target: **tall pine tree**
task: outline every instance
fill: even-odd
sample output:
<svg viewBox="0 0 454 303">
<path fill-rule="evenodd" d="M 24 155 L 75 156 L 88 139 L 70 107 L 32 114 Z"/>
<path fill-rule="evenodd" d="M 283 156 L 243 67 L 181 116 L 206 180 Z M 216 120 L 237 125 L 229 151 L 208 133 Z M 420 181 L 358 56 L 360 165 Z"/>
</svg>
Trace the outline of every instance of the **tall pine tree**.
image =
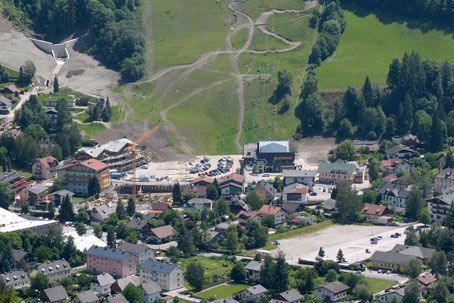
<svg viewBox="0 0 454 303">
<path fill-rule="evenodd" d="M 443 149 L 444 139 L 443 127 L 443 123 L 440 118 L 438 109 L 436 109 L 433 114 L 432 119 L 431 136 L 429 142 L 429 150 L 433 152 L 437 152 Z"/>
</svg>

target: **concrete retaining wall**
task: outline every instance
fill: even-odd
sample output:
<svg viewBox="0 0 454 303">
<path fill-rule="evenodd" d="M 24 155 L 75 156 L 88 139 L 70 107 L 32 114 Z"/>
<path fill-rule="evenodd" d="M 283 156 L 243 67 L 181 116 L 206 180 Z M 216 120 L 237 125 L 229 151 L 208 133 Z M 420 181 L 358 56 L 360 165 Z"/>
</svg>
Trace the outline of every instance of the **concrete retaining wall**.
<svg viewBox="0 0 454 303">
<path fill-rule="evenodd" d="M 66 49 L 66 44 L 54 44 L 46 41 L 34 39 L 31 39 L 32 41 L 35 45 L 37 47 L 41 50 L 45 52 L 54 56 L 54 58 L 68 59 L 68 53 Z"/>
</svg>

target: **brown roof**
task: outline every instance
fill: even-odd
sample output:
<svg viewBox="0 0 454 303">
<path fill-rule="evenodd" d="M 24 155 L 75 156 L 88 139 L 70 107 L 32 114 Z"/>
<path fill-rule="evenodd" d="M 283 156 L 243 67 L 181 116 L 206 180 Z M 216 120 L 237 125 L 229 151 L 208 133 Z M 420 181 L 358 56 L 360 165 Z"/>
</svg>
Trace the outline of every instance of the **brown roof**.
<svg viewBox="0 0 454 303">
<path fill-rule="evenodd" d="M 281 208 L 277 206 L 267 205 L 263 205 L 259 211 L 259 214 L 266 215 L 275 216 L 281 209 Z"/>
<path fill-rule="evenodd" d="M 176 232 L 171 225 L 164 225 L 166 226 L 155 227 L 157 228 L 152 228 L 151 231 L 157 238 L 164 239 L 168 237 L 172 236 L 176 234 Z"/>
<path fill-rule="evenodd" d="M 398 179 L 396 175 L 392 174 L 391 174 L 387 176 L 382 178 L 382 180 L 386 183 L 391 183 L 397 180 Z"/>
<path fill-rule="evenodd" d="M 350 288 L 346 285 L 338 281 L 333 282 L 329 283 L 328 283 L 318 287 L 316 288 L 324 288 L 335 294 L 337 294 L 345 291 L 349 289 Z"/>
<path fill-rule="evenodd" d="M 232 173 L 231 175 L 225 176 L 221 179 L 221 183 L 225 183 L 230 181 L 234 181 L 239 183 L 243 183 L 244 179 L 244 176 L 236 173 Z"/>
<path fill-rule="evenodd" d="M 15 85 L 11 84 L 4 87 L 4 91 L 5 90 L 7 89 L 13 93 L 20 93 L 20 91 Z"/>
<path fill-rule="evenodd" d="M 424 285 L 427 286 L 436 281 L 438 280 L 433 276 L 429 274 L 425 274 L 423 275 L 418 277 L 418 281 Z"/>
<path fill-rule="evenodd" d="M 388 207 L 383 205 L 378 205 L 367 203 L 366 203 L 362 209 L 361 212 L 363 214 L 377 216 L 382 216 L 388 212 Z"/>
<path fill-rule="evenodd" d="M 43 167 L 49 168 L 50 167 L 49 164 L 53 162 L 58 162 L 57 159 L 51 156 L 47 156 L 49 157 L 42 158 L 38 158 L 37 161 L 39 161 Z"/>
<path fill-rule="evenodd" d="M 282 207 L 283 210 L 289 213 L 293 213 L 303 204 L 298 203 L 286 202 Z"/>
<path fill-rule="evenodd" d="M 108 168 L 108 165 L 98 160 L 94 159 L 88 159 L 81 162 L 79 163 L 82 165 L 96 171 L 100 171 L 105 169 Z"/>
<path fill-rule="evenodd" d="M 214 183 L 214 179 L 209 177 L 200 177 L 193 180 L 192 184 L 193 182 L 193 184 L 200 183 L 207 183 L 211 184 Z"/>
<path fill-rule="evenodd" d="M 168 203 L 162 202 L 156 202 L 151 205 L 152 210 L 166 210 L 170 208 Z"/>
<path fill-rule="evenodd" d="M 387 167 L 396 167 L 401 164 L 401 163 L 405 161 L 404 159 L 396 158 L 394 159 L 382 160 L 381 163 L 382 166 Z"/>
<path fill-rule="evenodd" d="M 239 212 L 236 216 L 238 218 L 242 217 L 251 218 L 255 217 L 258 213 L 257 211 L 245 211 L 243 210 Z"/>
</svg>

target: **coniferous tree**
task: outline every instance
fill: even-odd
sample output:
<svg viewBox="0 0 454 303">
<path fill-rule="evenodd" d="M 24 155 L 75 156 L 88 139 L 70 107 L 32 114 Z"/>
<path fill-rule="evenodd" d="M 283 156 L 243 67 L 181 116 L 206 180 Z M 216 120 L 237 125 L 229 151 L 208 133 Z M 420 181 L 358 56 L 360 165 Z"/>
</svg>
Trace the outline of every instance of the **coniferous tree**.
<svg viewBox="0 0 454 303">
<path fill-rule="evenodd" d="M 431 133 L 429 150 L 433 152 L 437 152 L 443 149 L 444 140 L 443 127 L 443 123 L 440 118 L 438 109 L 436 109 L 432 117 L 432 122 Z"/>
<path fill-rule="evenodd" d="M 135 213 L 135 203 L 133 198 L 131 196 L 128 200 L 127 211 L 128 215 L 132 217 Z"/>
<path fill-rule="evenodd" d="M 59 91 L 59 82 L 57 76 L 55 76 L 54 79 L 53 88 L 54 86 L 54 93 L 58 93 Z"/>
<path fill-rule="evenodd" d="M 289 267 L 287 263 L 286 262 L 285 255 L 280 249 L 275 260 L 274 277 L 275 284 L 273 288 L 280 292 L 287 290 L 289 282 Z"/>
<path fill-rule="evenodd" d="M 107 232 L 107 242 L 108 246 L 112 248 L 116 248 L 116 237 L 115 230 L 113 226 L 109 226 Z"/>
<path fill-rule="evenodd" d="M 174 184 L 172 192 L 173 201 L 176 202 L 180 202 L 182 201 L 182 197 L 181 188 L 178 182 L 175 184 Z"/>
<path fill-rule="evenodd" d="M 63 200 L 60 211 L 59 218 L 60 216 L 60 221 L 74 221 L 74 215 L 73 206 L 70 200 L 69 195 L 66 195 Z"/>
<path fill-rule="evenodd" d="M 368 76 L 366 76 L 365 82 L 361 90 L 362 94 L 367 106 L 369 107 L 373 106 L 373 90 L 371 85 L 370 80 Z"/>
<path fill-rule="evenodd" d="M 117 203 L 116 209 L 116 213 L 118 217 L 119 220 L 122 220 L 126 218 L 126 212 L 125 208 L 121 199 L 119 199 Z"/>
<path fill-rule="evenodd" d="M 88 195 L 98 197 L 100 192 L 101 192 L 101 186 L 99 182 L 98 177 L 95 175 L 94 175 L 90 178 L 88 186 Z"/>
</svg>

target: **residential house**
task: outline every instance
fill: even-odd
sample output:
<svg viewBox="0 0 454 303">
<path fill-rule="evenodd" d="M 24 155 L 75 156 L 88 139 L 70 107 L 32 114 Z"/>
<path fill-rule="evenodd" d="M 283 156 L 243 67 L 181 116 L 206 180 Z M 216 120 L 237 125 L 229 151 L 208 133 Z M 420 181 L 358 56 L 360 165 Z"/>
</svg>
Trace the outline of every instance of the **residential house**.
<svg viewBox="0 0 454 303">
<path fill-rule="evenodd" d="M 416 256 L 407 255 L 394 252 L 389 252 L 375 251 L 373 255 L 369 258 L 372 263 L 371 267 L 400 272 L 406 272 L 406 266 L 413 260 L 417 258 Z"/>
<path fill-rule="evenodd" d="M 4 280 L 6 288 L 11 287 L 17 289 L 28 288 L 31 284 L 30 285 L 30 280 L 27 274 L 27 273 L 22 270 L 16 270 L 18 271 L 14 271 L 7 273 L 0 274 L 0 278 Z"/>
<path fill-rule="evenodd" d="M 283 187 L 282 202 L 285 203 L 290 202 L 303 204 L 307 202 L 308 187 L 306 185 L 299 183 L 292 183 L 294 184 L 287 185 Z"/>
<path fill-rule="evenodd" d="M 336 302 L 345 300 L 347 295 L 347 291 L 349 288 L 348 286 L 338 281 L 334 281 L 336 282 L 327 283 L 321 286 L 315 288 L 314 293 L 314 297 L 317 299 L 321 299 L 325 301 L 326 302 Z"/>
<path fill-rule="evenodd" d="M 163 226 L 157 227 L 151 229 L 150 232 L 150 241 L 157 243 L 164 243 L 173 240 L 173 239 L 177 234 L 176 232 L 171 225 L 167 225 Z"/>
<path fill-rule="evenodd" d="M 106 204 L 102 204 L 104 205 L 95 206 L 91 212 L 90 216 L 92 220 L 99 223 L 103 223 L 108 219 L 110 215 L 116 211 L 115 208 L 112 207 Z"/>
<path fill-rule="evenodd" d="M 35 265 L 35 263 L 34 256 L 30 253 L 27 252 L 23 250 L 18 250 L 12 249 L 13 256 L 16 263 L 20 265 L 20 264 L 24 263 L 31 267 Z"/>
<path fill-rule="evenodd" d="M 394 302 L 401 303 L 405 294 L 405 285 L 399 286 L 401 285 L 397 286 L 396 286 L 388 288 L 376 295 L 375 298 L 378 302 Z"/>
<path fill-rule="evenodd" d="M 58 120 L 58 112 L 57 110 L 53 108 L 50 108 L 46 110 L 45 113 L 49 118 L 53 124 L 56 124 Z"/>
<path fill-rule="evenodd" d="M 145 262 L 146 260 L 154 258 L 154 254 L 153 249 L 149 248 L 147 245 L 143 244 L 135 244 L 127 242 L 123 242 L 118 248 L 127 252 L 135 256 L 137 260 L 137 264 L 141 264 Z"/>
<path fill-rule="evenodd" d="M 386 206 L 367 203 L 362 207 L 361 213 L 365 215 L 369 218 L 375 219 L 391 213 L 391 210 Z"/>
<path fill-rule="evenodd" d="M 170 209 L 170 207 L 169 203 L 163 202 L 156 202 L 151 204 L 151 209 L 157 211 L 164 211 Z"/>
<path fill-rule="evenodd" d="M 95 278 L 94 277 L 90 284 L 90 289 L 95 292 L 98 296 L 102 296 L 111 293 L 111 287 L 115 282 L 114 278 L 108 273 L 98 274 Z"/>
<path fill-rule="evenodd" d="M 258 285 L 253 286 L 243 290 L 234 294 L 233 298 L 241 302 L 248 303 L 259 303 L 264 296 L 267 290 L 267 289 L 262 286 L 262 285 L 258 284 Z"/>
<path fill-rule="evenodd" d="M 259 215 L 262 219 L 267 216 L 272 216 L 274 217 L 274 221 L 276 225 L 281 224 L 285 222 L 285 213 L 282 209 L 281 207 L 269 205 L 263 205 L 259 211 L 258 212 Z"/>
<path fill-rule="evenodd" d="M 10 111 L 12 106 L 11 105 L 11 101 L 9 99 L 2 96 L 0 96 L 0 114 L 6 114 Z"/>
<path fill-rule="evenodd" d="M 450 168 L 446 168 L 436 175 L 434 179 L 435 185 L 435 190 L 440 192 L 445 191 L 449 191 L 450 189 L 454 189 L 454 169 Z"/>
<path fill-rule="evenodd" d="M 58 100 L 45 100 L 44 103 L 45 106 L 48 107 L 52 107 L 56 108 L 57 106 Z M 66 100 L 67 106 L 70 107 L 74 107 L 76 105 L 76 101 L 74 100 Z"/>
<path fill-rule="evenodd" d="M 48 157 L 36 159 L 36 162 L 32 165 L 32 169 L 33 175 L 34 176 L 36 180 L 44 180 L 52 178 L 55 178 L 57 169 L 59 164 L 58 160 L 52 156 L 48 156 Z"/>
<path fill-rule="evenodd" d="M 120 293 L 118 294 L 110 295 L 106 297 L 103 301 L 103 303 L 128 303 L 127 299 Z"/>
<path fill-rule="evenodd" d="M 431 248 L 427 248 L 418 246 L 412 246 L 408 245 L 396 244 L 393 248 L 391 252 L 394 253 L 398 253 L 404 255 L 413 256 L 418 258 L 426 264 L 429 262 L 432 256 L 435 252 L 436 250 Z"/>
<path fill-rule="evenodd" d="M 333 163 L 325 162 L 321 162 L 318 169 L 319 177 L 320 182 L 331 184 L 335 184 L 341 180 L 344 180 L 350 183 L 364 183 L 365 174 L 364 170 L 360 169 L 355 162 L 348 162 L 340 159 Z"/>
<path fill-rule="evenodd" d="M 380 189 L 379 193 L 381 194 L 382 200 L 387 201 L 389 206 L 394 206 L 400 208 L 405 208 L 407 199 L 412 187 L 411 185 L 407 186 L 398 184 L 387 183 Z"/>
<path fill-rule="evenodd" d="M 227 201 L 231 212 L 235 214 L 237 214 L 242 211 L 248 211 L 248 206 L 245 202 L 241 197 L 240 195 L 234 195 Z"/>
<path fill-rule="evenodd" d="M 392 142 L 396 144 L 400 144 L 412 149 L 415 149 L 419 147 L 420 146 L 420 142 L 416 135 L 408 134 L 402 137 L 392 137 Z"/>
<path fill-rule="evenodd" d="M 336 201 L 337 200 L 332 199 L 328 199 L 324 201 L 321 204 L 322 209 L 324 210 L 324 214 L 329 216 L 334 213 L 337 212 Z"/>
<path fill-rule="evenodd" d="M 212 210 L 213 202 L 212 200 L 201 198 L 193 198 L 187 202 L 188 208 L 194 211 L 196 211 L 200 213 L 205 209 Z"/>
<path fill-rule="evenodd" d="M 65 259 L 60 259 L 62 260 L 59 260 L 42 264 L 37 267 L 37 271 L 47 276 L 48 280 L 52 282 L 56 282 L 60 281 L 64 278 L 66 277 L 70 277 L 73 273 L 73 271 L 70 265 Z"/>
<path fill-rule="evenodd" d="M 389 174 L 391 175 L 388 175 L 382 178 L 382 180 L 385 184 L 389 183 L 393 184 L 400 179 L 394 174 Z"/>
<path fill-rule="evenodd" d="M 26 190 L 28 198 L 28 201 L 30 205 L 37 205 L 41 203 L 45 200 L 47 199 L 48 189 L 48 188 L 40 184 L 35 184 L 35 185 L 28 187 Z"/>
<path fill-rule="evenodd" d="M 274 199 L 277 195 L 277 190 L 272 186 L 274 185 L 264 180 L 262 180 L 255 184 L 252 184 L 251 190 L 249 191 L 254 193 L 258 196 L 260 200 L 264 202 L 268 202 L 268 203 L 274 200 Z"/>
<path fill-rule="evenodd" d="M 255 219 L 259 221 L 260 222 L 259 214 L 258 211 L 240 211 L 236 216 L 239 222 L 239 224 L 244 225 L 246 224 L 247 220 L 251 219 Z"/>
<path fill-rule="evenodd" d="M 6 85 L 2 91 L 2 93 L 5 97 L 10 98 L 12 98 L 20 94 L 20 91 L 15 85 L 11 84 L 10 85 Z"/>
<path fill-rule="evenodd" d="M 154 227 L 149 220 L 137 218 L 133 218 L 128 222 L 127 226 L 131 228 L 138 229 L 140 233 L 140 238 L 145 241 L 147 241 L 152 235 L 151 231 Z"/>
<path fill-rule="evenodd" d="M 188 185 L 181 186 L 181 192 L 183 196 L 188 192 L 194 192 L 196 198 L 206 198 L 207 196 L 207 191 L 206 186 L 196 185 L 192 184 L 188 184 Z"/>
<path fill-rule="evenodd" d="M 126 285 L 132 284 L 137 287 L 141 286 L 140 285 L 140 277 L 134 275 L 130 275 L 132 276 L 129 276 L 116 280 L 114 284 L 112 284 L 111 288 L 112 292 L 119 293 L 123 293 L 124 289 L 128 286 Z"/>
<path fill-rule="evenodd" d="M 76 105 L 81 106 L 88 106 L 89 104 L 90 98 L 84 97 L 80 97 L 82 98 L 76 99 Z"/>
<path fill-rule="evenodd" d="M 272 298 L 269 303 L 300 303 L 300 302 L 303 297 L 299 292 L 293 289 L 292 289 L 285 291 L 278 294 L 272 297 Z"/>
<path fill-rule="evenodd" d="M 148 281 L 153 281 L 157 283 L 163 290 L 168 291 L 178 289 L 184 287 L 184 270 L 180 267 L 173 264 L 158 261 L 149 259 L 144 263 L 140 267 L 140 276 L 142 284 Z"/>
<path fill-rule="evenodd" d="M 415 151 L 409 148 L 402 145 L 397 145 L 390 148 L 385 151 L 387 157 L 390 158 L 398 158 L 407 159 L 411 158 L 415 155 Z"/>
<path fill-rule="evenodd" d="M 88 195 L 88 185 L 92 177 L 95 176 L 98 178 L 101 189 L 107 189 L 111 184 L 109 170 L 108 165 L 98 160 L 94 159 L 90 159 L 82 161 L 76 161 L 69 165 L 59 167 L 58 172 L 58 179 L 62 180 L 65 185 L 65 189 L 69 190 L 77 194 L 82 195 Z"/>
<path fill-rule="evenodd" d="M 42 295 L 40 297 L 41 302 L 58 303 L 65 303 L 69 298 L 69 297 L 66 291 L 62 285 L 51 288 L 48 288 L 44 290 Z"/>
<path fill-rule="evenodd" d="M 282 206 L 282 208 L 286 213 L 291 214 L 295 213 L 296 212 L 302 211 L 304 207 L 304 205 L 300 203 L 288 202 Z"/>
<path fill-rule="evenodd" d="M 160 297 L 160 293 L 162 290 L 161 288 L 156 282 L 152 281 L 149 281 L 142 283 L 141 288 L 142 298 L 142 302 L 152 303 L 157 302 L 159 301 Z"/>
<path fill-rule="evenodd" d="M 210 302 L 212 303 L 240 303 L 240 302 L 230 297 L 225 298 L 220 299 L 216 300 Z"/>
<path fill-rule="evenodd" d="M 136 257 L 129 253 L 121 250 L 104 247 L 92 246 L 89 250 L 85 252 L 86 258 L 87 267 L 87 271 L 93 273 L 108 273 L 115 277 L 123 277 L 135 274 L 136 270 Z"/>
<path fill-rule="evenodd" d="M 289 185 L 297 183 L 306 185 L 309 190 L 312 190 L 313 186 L 314 183 L 317 176 L 317 171 L 313 170 L 283 170 L 282 174 L 283 176 L 283 181 L 284 185 Z"/>
<path fill-rule="evenodd" d="M 225 197 L 228 201 L 233 195 L 240 194 L 243 192 L 244 183 L 245 179 L 242 175 L 235 173 L 229 175 L 222 178 L 219 186 L 220 188 L 221 193 L 221 197 Z"/>
<path fill-rule="evenodd" d="M 54 202 L 56 206 L 60 206 L 63 202 L 67 195 L 71 203 L 73 202 L 72 199 L 74 195 L 74 193 L 70 191 L 64 189 L 52 193 L 48 195 L 48 199 L 49 199 Z"/>
<path fill-rule="evenodd" d="M 450 193 L 440 196 L 431 198 L 427 200 L 427 207 L 429 212 L 432 219 L 432 221 L 436 221 L 441 223 L 449 212 L 451 207 L 454 200 L 454 193 Z"/>
<path fill-rule="evenodd" d="M 80 292 L 76 294 L 72 301 L 72 303 L 98 303 L 98 298 L 95 293 L 91 290 L 85 290 L 87 291 Z"/>
<path fill-rule="evenodd" d="M 380 167 L 381 171 L 392 174 L 396 174 L 400 171 L 405 172 L 403 173 L 408 174 L 410 173 L 410 169 L 411 167 L 407 160 L 400 158 L 390 158 L 392 159 L 382 160 L 380 163 Z"/>
<path fill-rule="evenodd" d="M 213 184 L 214 182 L 214 178 L 206 177 L 201 177 L 194 179 L 192 182 L 192 184 L 201 186 L 205 186 L 205 187 L 209 184 Z"/>
<path fill-rule="evenodd" d="M 432 288 L 434 282 L 438 281 L 437 280 L 433 275 L 426 273 L 421 274 L 423 275 L 418 276 L 417 280 L 424 289 L 428 289 Z"/>
<path fill-rule="evenodd" d="M 260 272 L 263 264 L 259 261 L 250 261 L 245 267 L 247 278 L 250 279 L 258 280 L 260 276 Z"/>
</svg>

